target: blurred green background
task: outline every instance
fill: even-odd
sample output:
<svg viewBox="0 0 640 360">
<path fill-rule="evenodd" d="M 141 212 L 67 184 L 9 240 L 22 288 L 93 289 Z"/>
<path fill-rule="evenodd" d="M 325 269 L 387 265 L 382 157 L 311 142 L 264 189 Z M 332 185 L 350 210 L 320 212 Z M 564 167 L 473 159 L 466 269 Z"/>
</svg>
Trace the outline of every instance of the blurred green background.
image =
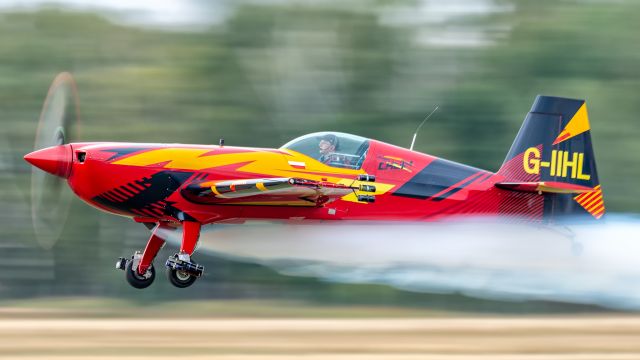
<svg viewBox="0 0 640 360">
<path fill-rule="evenodd" d="M 407 147 L 418 123 L 438 104 L 440 108 L 423 129 L 416 144 L 416 150 L 495 171 L 501 163 L 537 93 L 587 99 L 598 166 L 608 212 L 639 212 L 639 167 L 640 61 L 640 2 L 575 0 L 337 1 L 185 1 L 186 15 L 167 8 L 161 20 L 145 15 L 151 4 L 134 11 L 116 9 L 103 0 L 92 6 L 80 1 L 45 6 L 36 2 L 0 4 L 0 249 L 0 298 L 5 299 L 40 296 L 108 296 L 160 301 L 183 298 L 290 299 L 322 303 L 424 306 L 453 310 L 521 312 L 582 310 L 586 308 L 548 303 L 500 303 L 450 295 L 413 294 L 381 286 L 329 284 L 312 279 L 286 278 L 260 266 L 235 263 L 215 258 L 203 259 L 208 271 L 206 280 L 184 293 L 160 281 L 143 293 L 129 288 L 121 273 L 112 269 L 116 258 L 142 248 L 149 234 L 142 226 L 95 211 L 77 201 L 62 239 L 52 251 L 36 247 L 29 212 L 29 167 L 21 157 L 31 150 L 39 113 L 50 82 L 59 71 L 70 71 L 75 75 L 80 93 L 83 141 L 215 143 L 223 136 L 228 145 L 276 147 L 301 134 L 325 130 L 350 132 Z"/>
</svg>

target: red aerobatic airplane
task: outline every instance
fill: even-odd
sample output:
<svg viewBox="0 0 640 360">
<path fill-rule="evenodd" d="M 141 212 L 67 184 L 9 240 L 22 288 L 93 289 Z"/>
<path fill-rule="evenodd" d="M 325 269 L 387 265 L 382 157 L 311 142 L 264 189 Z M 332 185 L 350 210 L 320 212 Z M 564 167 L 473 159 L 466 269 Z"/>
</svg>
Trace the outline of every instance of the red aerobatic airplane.
<svg viewBox="0 0 640 360">
<path fill-rule="evenodd" d="M 203 225 L 224 222 L 240 222 L 247 219 L 429 221 L 455 216 L 494 216 L 533 221 L 553 220 L 565 215 L 601 219 L 605 210 L 595 164 L 585 101 L 538 95 L 501 168 L 494 173 L 375 140 L 337 132 L 326 132 L 304 135 L 276 149 L 206 145 L 99 142 L 66 142 L 64 126 L 45 134 L 41 128 L 38 136 L 53 137 L 55 145 L 27 154 L 24 159 L 41 170 L 66 180 L 75 194 L 93 207 L 143 223 L 153 231 L 143 252 L 137 252 L 129 259 L 121 258 L 117 266 L 125 271 L 127 281 L 136 288 L 146 288 L 155 278 L 153 261 L 164 241 L 158 233 L 164 227 L 183 227 L 180 251 L 166 261 L 167 273 L 172 284 L 178 287 L 187 287 L 203 274 L 203 267 L 191 259 Z M 76 98 L 74 83 L 68 74 L 61 74 L 51 87 L 41 121 L 60 89 L 72 89 L 67 98 Z"/>
</svg>

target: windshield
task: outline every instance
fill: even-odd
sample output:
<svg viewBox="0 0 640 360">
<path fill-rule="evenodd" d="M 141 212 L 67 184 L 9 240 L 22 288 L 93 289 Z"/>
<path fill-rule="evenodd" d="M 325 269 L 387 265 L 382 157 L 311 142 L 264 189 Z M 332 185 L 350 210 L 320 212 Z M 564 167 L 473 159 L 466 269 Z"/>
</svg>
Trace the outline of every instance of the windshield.
<svg viewBox="0 0 640 360">
<path fill-rule="evenodd" d="M 354 169 L 360 169 L 365 158 L 369 145 L 368 139 L 358 136 L 336 132 L 319 132 L 302 136 L 291 141 L 281 147 L 283 149 L 289 149 L 301 153 L 317 160 L 329 166 Z"/>
</svg>

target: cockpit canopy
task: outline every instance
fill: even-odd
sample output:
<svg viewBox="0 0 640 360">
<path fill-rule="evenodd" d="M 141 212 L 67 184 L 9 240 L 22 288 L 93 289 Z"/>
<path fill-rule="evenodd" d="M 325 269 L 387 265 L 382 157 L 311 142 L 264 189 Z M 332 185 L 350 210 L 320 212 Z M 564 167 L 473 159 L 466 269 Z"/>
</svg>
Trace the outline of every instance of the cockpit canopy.
<svg viewBox="0 0 640 360">
<path fill-rule="evenodd" d="M 299 137 L 282 146 L 281 149 L 286 149 L 298 152 L 315 159 L 329 166 L 352 169 L 360 169 L 365 159 L 369 145 L 369 140 L 359 136 L 337 132 L 318 132 Z"/>
</svg>

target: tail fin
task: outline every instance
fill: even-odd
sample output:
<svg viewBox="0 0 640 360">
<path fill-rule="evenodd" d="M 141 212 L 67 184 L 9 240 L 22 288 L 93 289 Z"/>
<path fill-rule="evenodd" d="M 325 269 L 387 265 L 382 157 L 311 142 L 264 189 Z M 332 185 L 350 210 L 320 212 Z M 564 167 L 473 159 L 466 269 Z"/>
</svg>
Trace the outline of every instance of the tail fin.
<svg viewBox="0 0 640 360">
<path fill-rule="evenodd" d="M 544 196 L 544 218 L 549 219 L 565 216 L 573 216 L 588 215 L 599 220 L 605 213 L 604 202 L 596 168 L 590 133 L 590 127 L 585 101 L 565 98 L 538 95 L 498 173 L 505 179 L 495 186 L 517 191 L 535 191 Z"/>
</svg>

